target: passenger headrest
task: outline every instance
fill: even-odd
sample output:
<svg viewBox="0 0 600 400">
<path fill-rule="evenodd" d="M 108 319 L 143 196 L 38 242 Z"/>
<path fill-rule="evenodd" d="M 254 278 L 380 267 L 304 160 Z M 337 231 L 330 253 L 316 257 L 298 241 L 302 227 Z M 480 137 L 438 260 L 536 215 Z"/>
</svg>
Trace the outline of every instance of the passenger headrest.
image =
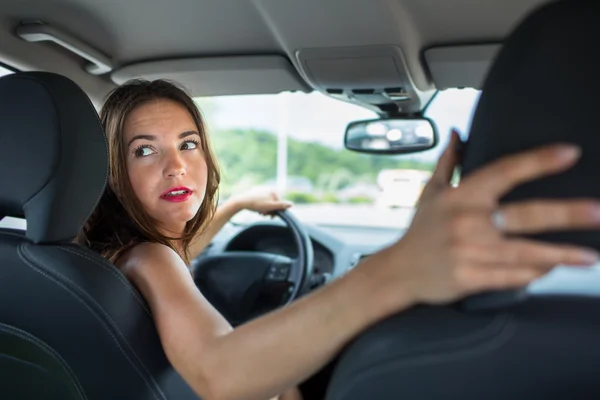
<svg viewBox="0 0 600 400">
<path fill-rule="evenodd" d="M 600 93 L 600 60 L 597 56 L 600 33 L 600 2 L 580 0 L 552 2 L 539 8 L 529 15 L 506 40 L 485 80 L 466 147 L 463 162 L 463 177 L 502 156 L 556 142 L 569 142 L 579 144 L 583 151 L 581 160 L 575 167 L 563 173 L 522 185 L 507 195 L 501 202 L 538 198 L 559 198 L 600 197 L 600 102 L 596 98 Z M 590 246 L 600 250 L 600 232 L 586 231 L 538 235 L 534 237 L 553 242 L 566 242 Z"/>
<path fill-rule="evenodd" d="M 77 234 L 97 203 L 106 184 L 108 171 L 107 143 L 97 114 L 87 95 L 71 80 L 56 74 L 41 72 L 25 72 L 0 77 L 0 182 L 0 216 L 25 217 L 27 222 L 27 237 L 35 243 L 49 243 L 72 239 Z"/>
</svg>

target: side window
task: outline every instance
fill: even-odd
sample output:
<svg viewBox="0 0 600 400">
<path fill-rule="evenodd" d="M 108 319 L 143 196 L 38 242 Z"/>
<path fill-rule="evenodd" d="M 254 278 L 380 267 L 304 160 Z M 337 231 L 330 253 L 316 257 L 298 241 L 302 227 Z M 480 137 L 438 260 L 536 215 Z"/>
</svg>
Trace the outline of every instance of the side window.
<svg viewBox="0 0 600 400">
<path fill-rule="evenodd" d="M 444 149 L 449 139 L 449 134 L 452 128 L 457 129 L 461 134 L 463 140 L 467 139 L 473 115 L 481 92 L 471 88 L 463 89 L 448 89 L 438 92 L 436 96 L 432 101 L 426 111 L 424 115 L 434 121 L 440 134 L 440 150 Z"/>
<path fill-rule="evenodd" d="M 0 65 L 0 77 L 3 76 L 13 73 L 14 72 Z"/>
</svg>

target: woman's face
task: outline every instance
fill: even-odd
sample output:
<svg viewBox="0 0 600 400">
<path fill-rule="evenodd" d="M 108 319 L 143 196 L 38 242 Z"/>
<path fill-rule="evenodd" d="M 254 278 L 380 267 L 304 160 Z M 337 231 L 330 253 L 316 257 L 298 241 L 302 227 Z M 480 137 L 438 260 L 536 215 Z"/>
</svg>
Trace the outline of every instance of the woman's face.
<svg viewBox="0 0 600 400">
<path fill-rule="evenodd" d="M 167 99 L 158 99 L 135 108 L 127 117 L 124 127 L 124 143 L 127 171 L 134 192 L 148 214 L 159 221 L 160 227 L 172 234 L 179 234 L 183 232 L 186 223 L 196 215 L 204 199 L 207 181 L 207 165 L 202 148 L 202 139 L 193 118 L 183 105 Z"/>
</svg>

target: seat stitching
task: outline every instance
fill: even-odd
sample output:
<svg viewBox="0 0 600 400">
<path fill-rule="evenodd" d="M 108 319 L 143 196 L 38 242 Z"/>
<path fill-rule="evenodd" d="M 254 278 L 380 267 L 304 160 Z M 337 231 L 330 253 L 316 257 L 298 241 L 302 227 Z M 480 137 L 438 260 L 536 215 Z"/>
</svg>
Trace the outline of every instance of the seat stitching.
<svg viewBox="0 0 600 400">
<path fill-rule="evenodd" d="M 26 239 L 26 237 L 25 235 L 21 235 L 20 232 L 15 232 L 4 230 L 7 229 L 11 229 L 9 228 L 0 228 L 0 234 L 3 235 L 7 235 L 16 237 Z"/>
<path fill-rule="evenodd" d="M 44 351 L 48 353 L 59 361 L 61 365 L 68 373 L 69 377 L 77 389 L 81 398 L 88 399 L 82 387 L 75 374 L 70 367 L 62 357 L 62 356 L 45 343 L 35 336 L 16 327 L 0 323 L 0 330 L 13 334 L 39 347 Z"/>
<path fill-rule="evenodd" d="M 131 288 L 130 283 L 117 272 L 111 265 L 107 265 L 99 261 L 92 258 L 81 251 L 81 252 L 76 249 L 69 247 L 65 245 L 58 246 L 58 247 L 77 256 L 80 256 L 98 265 L 112 273 L 119 280 L 136 299 L 149 316 L 151 317 L 153 316 L 137 293 Z"/>
<path fill-rule="evenodd" d="M 99 308 L 102 313 L 109 321 L 116 333 L 118 333 L 140 365 L 149 375 L 150 382 L 148 382 L 148 378 L 141 372 L 131 358 L 127 354 L 119 341 L 106 325 L 104 321 L 96 315 L 96 313 L 77 293 L 72 291 L 65 285 L 48 274 L 42 271 L 34 265 L 25 257 L 25 253 L 30 257 L 38 264 L 42 267 L 45 267 L 43 262 L 42 262 L 22 245 L 18 248 L 21 250 L 19 254 L 22 260 L 35 271 L 41 274 L 65 289 L 70 293 L 92 313 L 99 321 L 115 342 L 120 350 L 130 363 L 136 370 L 141 377 L 160 394 L 162 398 L 166 400 L 166 397 L 136 354 L 129 346 L 127 342 L 114 322 L 101 306 L 85 292 L 82 288 L 54 269 L 52 272 L 57 274 L 61 278 L 68 282 L 80 291 L 83 296 Z M 155 391 L 153 396 L 158 399 Z"/>
<path fill-rule="evenodd" d="M 58 284 L 69 292 L 91 312 L 101 323 L 105 329 L 117 344 L 119 349 L 142 378 L 150 385 L 154 385 L 156 390 L 160 393 L 163 399 L 166 398 L 152 377 L 150 376 L 151 383 L 138 368 L 131 358 L 127 355 L 119 341 L 111 331 L 106 326 L 102 319 L 98 318 L 93 309 L 76 293 L 71 291 L 68 287 L 37 268 L 28 261 L 25 257 L 21 257 L 31 268 Z M 120 332 L 115 323 L 99 304 L 94 299 L 90 298 L 82 288 L 56 270 L 51 271 L 56 274 L 79 290 L 81 294 L 98 307 L 102 313 L 108 320 L 116 332 L 128 346 L 127 342 Z M 38 264 L 44 268 L 44 264 L 21 244 L 20 249 L 25 256 L 25 252 L 30 257 Z M 149 373 L 137 356 L 133 350 L 134 349 L 128 348 L 131 352 L 145 370 Z M 158 398 L 155 392 L 154 394 L 155 398 Z"/>
<path fill-rule="evenodd" d="M 467 342 L 463 343 L 463 347 L 458 349 L 446 350 L 445 354 L 441 351 L 435 354 L 421 354 L 408 359 L 398 360 L 388 360 L 383 362 L 379 365 L 371 365 L 369 368 L 358 373 L 351 373 L 345 374 L 352 376 L 351 385 L 346 386 L 339 392 L 337 397 L 332 397 L 333 400 L 344 398 L 350 392 L 359 384 L 363 381 L 377 374 L 387 372 L 392 369 L 404 368 L 417 365 L 448 362 L 467 357 L 472 357 L 487 353 L 498 349 L 505 345 L 513 336 L 516 331 L 516 327 L 509 316 L 506 316 L 504 325 L 501 328 L 494 336 L 478 344 L 471 343 Z"/>
</svg>

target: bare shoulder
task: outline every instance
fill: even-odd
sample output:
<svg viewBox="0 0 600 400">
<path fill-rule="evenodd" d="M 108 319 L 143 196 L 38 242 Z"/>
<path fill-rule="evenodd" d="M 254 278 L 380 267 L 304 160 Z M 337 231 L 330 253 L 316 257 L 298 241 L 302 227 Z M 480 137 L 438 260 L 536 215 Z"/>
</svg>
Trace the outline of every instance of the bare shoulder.
<svg viewBox="0 0 600 400">
<path fill-rule="evenodd" d="M 165 245 L 154 243 L 142 243 L 125 252 L 116 264 L 125 275 L 142 293 L 152 306 L 153 300 L 159 297 L 164 299 L 176 294 L 182 290 L 196 288 L 187 267 L 179 255 L 172 249 Z"/>
<path fill-rule="evenodd" d="M 182 264 L 185 268 L 185 265 L 179 255 L 171 248 L 162 244 L 146 242 L 136 245 L 123 254 L 118 263 L 119 268 L 127 270 L 138 266 L 159 265 L 173 265 Z"/>
</svg>

